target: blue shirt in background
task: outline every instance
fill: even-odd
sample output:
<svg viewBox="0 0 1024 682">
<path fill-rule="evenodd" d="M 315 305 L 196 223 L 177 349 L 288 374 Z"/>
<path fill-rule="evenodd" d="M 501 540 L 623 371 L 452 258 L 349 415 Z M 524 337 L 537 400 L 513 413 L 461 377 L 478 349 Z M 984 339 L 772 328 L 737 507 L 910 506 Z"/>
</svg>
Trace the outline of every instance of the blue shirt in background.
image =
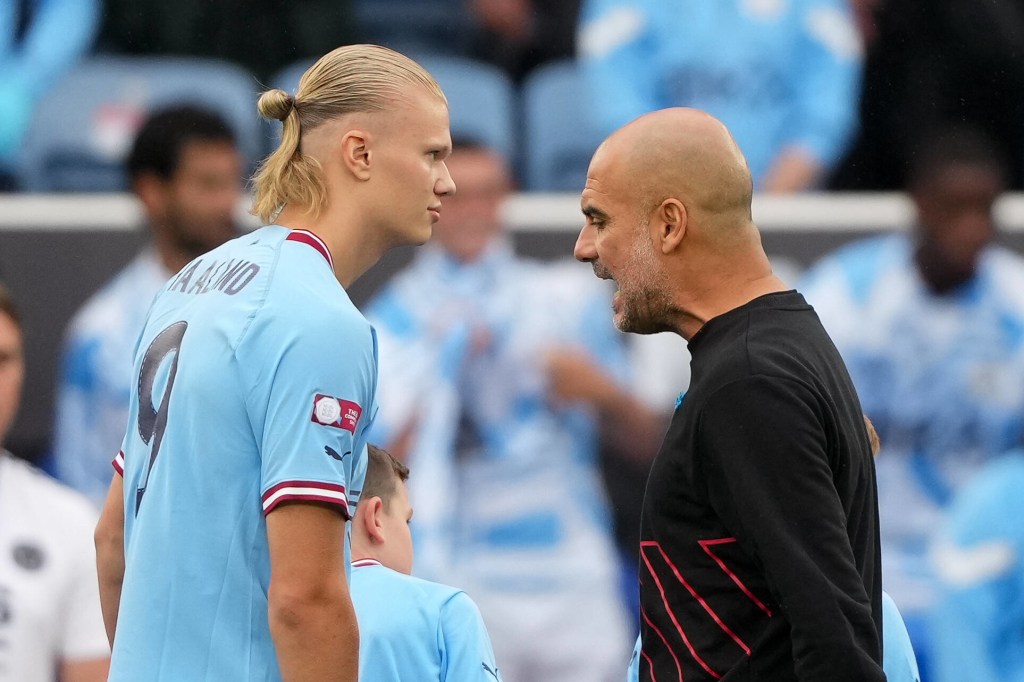
<svg viewBox="0 0 1024 682">
<path fill-rule="evenodd" d="M 798 148 L 827 169 L 838 160 L 856 127 L 862 55 L 859 36 L 845 0 L 587 0 L 583 3 L 578 41 L 580 58 L 592 100 L 590 108 L 605 134 L 646 113 L 673 106 L 695 107 L 716 116 L 729 128 L 747 159 L 757 187 L 782 149 Z"/>
<path fill-rule="evenodd" d="M 938 682 L 958 682 L 962 680 L 997 680 L 1001 682 L 1022 682 L 1024 676 L 1024 567 L 1024 452 L 1018 451 L 987 465 L 955 499 L 933 554 L 941 580 L 941 589 L 931 623 L 934 641 L 932 669 Z"/>
<path fill-rule="evenodd" d="M 3 0 L 0 4 L 0 171 L 12 166 L 29 125 L 36 102 L 84 55 L 91 46 L 99 25 L 102 4 L 100 0 Z M 24 29 L 19 36 L 20 24 Z"/>
</svg>

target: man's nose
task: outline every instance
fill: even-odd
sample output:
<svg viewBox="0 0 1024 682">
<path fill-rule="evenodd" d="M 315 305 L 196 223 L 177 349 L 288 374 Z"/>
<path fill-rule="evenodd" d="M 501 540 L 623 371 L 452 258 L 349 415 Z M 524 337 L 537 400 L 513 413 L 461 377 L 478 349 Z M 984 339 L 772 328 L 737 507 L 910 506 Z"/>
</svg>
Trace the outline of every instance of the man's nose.
<svg viewBox="0 0 1024 682">
<path fill-rule="evenodd" d="M 581 262 L 588 262 L 593 261 L 596 257 L 596 251 L 594 239 L 594 228 L 589 225 L 585 225 L 581 230 L 576 242 L 574 249 L 574 257 Z"/>
</svg>

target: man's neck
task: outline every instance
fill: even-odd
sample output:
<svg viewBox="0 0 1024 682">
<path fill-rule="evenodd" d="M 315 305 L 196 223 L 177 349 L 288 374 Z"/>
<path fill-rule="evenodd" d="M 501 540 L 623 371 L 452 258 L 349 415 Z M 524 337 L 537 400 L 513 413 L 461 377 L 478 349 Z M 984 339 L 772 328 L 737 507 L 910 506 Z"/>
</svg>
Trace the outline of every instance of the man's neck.
<svg viewBox="0 0 1024 682">
<path fill-rule="evenodd" d="M 915 253 L 915 266 L 920 277 L 930 291 L 937 295 L 944 295 L 958 288 L 973 279 L 977 268 L 972 268 L 968 273 L 953 267 L 934 249 L 923 243 Z"/>
<path fill-rule="evenodd" d="M 161 266 L 170 274 L 178 273 L 187 263 L 191 261 L 192 257 L 176 247 L 172 240 L 167 234 L 167 230 L 156 224 L 151 224 L 150 229 L 153 239 L 153 246 Z"/>
<path fill-rule="evenodd" d="M 688 341 L 692 339 L 708 321 L 746 304 L 755 299 L 768 294 L 786 291 L 791 288 L 769 271 L 766 275 L 754 278 L 741 277 L 728 280 L 719 279 L 714 285 L 695 293 L 684 293 L 677 297 L 676 302 L 677 315 L 673 323 L 674 331 Z"/>
</svg>

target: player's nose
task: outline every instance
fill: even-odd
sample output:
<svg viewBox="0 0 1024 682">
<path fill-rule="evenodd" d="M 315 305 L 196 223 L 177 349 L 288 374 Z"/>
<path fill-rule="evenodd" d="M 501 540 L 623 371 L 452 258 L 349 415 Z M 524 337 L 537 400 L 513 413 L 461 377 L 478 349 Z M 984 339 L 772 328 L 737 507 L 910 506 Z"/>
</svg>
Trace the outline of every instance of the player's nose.
<svg viewBox="0 0 1024 682">
<path fill-rule="evenodd" d="M 442 173 L 435 186 L 435 193 L 440 196 L 450 196 L 456 194 L 456 185 L 447 167 L 448 165 L 441 163 Z"/>
</svg>

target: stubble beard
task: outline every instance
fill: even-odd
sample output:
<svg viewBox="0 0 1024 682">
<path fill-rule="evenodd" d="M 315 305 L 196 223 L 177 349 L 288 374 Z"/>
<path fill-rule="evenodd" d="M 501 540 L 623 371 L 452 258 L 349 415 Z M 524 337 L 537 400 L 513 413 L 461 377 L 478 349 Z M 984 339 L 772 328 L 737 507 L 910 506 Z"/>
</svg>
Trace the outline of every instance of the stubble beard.
<svg viewBox="0 0 1024 682">
<path fill-rule="evenodd" d="M 623 282 L 619 280 L 619 311 L 615 320 L 616 326 L 621 332 L 641 334 L 653 334 L 668 330 L 671 310 L 669 295 L 664 275 L 658 270 L 656 256 L 650 239 L 638 238 L 626 264 L 629 283 L 623 288 Z"/>
</svg>

